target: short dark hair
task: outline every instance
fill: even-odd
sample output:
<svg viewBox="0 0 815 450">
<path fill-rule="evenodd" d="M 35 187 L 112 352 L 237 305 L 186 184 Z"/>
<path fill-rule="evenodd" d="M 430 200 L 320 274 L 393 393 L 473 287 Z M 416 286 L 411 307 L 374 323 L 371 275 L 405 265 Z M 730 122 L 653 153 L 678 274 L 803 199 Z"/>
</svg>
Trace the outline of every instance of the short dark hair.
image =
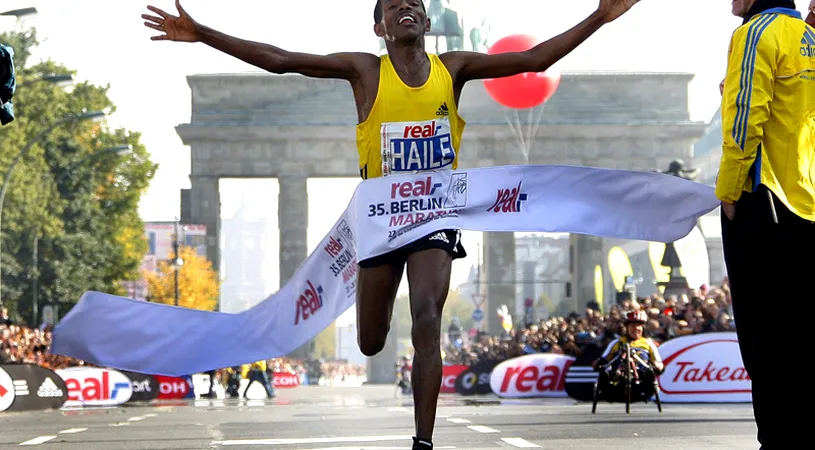
<svg viewBox="0 0 815 450">
<path fill-rule="evenodd" d="M 383 8 L 383 4 L 384 0 L 377 0 L 376 5 L 374 11 L 374 23 L 376 24 L 380 23 L 383 19 L 384 13 Z M 423 0 L 421 2 L 422 7 L 426 10 L 425 4 Z"/>
</svg>

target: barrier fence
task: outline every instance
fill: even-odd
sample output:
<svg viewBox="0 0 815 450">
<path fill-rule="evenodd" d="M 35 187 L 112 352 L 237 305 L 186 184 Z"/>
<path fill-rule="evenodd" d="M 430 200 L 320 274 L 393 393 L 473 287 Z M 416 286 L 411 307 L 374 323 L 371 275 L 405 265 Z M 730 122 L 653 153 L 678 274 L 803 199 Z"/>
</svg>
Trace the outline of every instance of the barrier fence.
<svg viewBox="0 0 815 450">
<path fill-rule="evenodd" d="M 117 406 L 135 402 L 192 399 L 209 392 L 208 376 L 201 374 L 179 377 L 154 376 L 103 368 L 80 366 L 55 371 L 30 364 L 0 365 L 0 411 L 14 411 L 52 409 L 64 407 Z M 603 348 L 589 348 L 578 358 L 554 353 L 536 353 L 501 361 L 480 361 L 472 366 L 456 365 L 444 366 L 441 393 L 468 396 L 494 394 L 500 398 L 568 397 L 581 401 L 590 401 L 598 374 L 590 365 L 603 352 Z M 701 402 L 718 403 L 751 402 L 751 383 L 740 356 L 736 332 L 716 332 L 684 336 L 666 341 L 658 348 L 666 370 L 659 378 L 660 396 L 663 403 Z M 274 372 L 274 388 L 297 388 L 300 383 L 296 374 Z"/>
</svg>

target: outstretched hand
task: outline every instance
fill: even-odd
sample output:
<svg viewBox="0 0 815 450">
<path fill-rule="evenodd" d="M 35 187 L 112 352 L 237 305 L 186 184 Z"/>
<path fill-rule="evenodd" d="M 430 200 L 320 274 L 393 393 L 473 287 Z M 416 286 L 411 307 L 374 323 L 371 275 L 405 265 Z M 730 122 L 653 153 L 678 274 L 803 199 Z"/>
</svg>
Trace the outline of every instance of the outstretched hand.
<svg viewBox="0 0 815 450">
<path fill-rule="evenodd" d="M 147 8 L 151 11 L 159 15 L 159 17 L 143 13 L 142 18 L 146 20 L 145 26 L 165 33 L 158 36 L 152 36 L 151 40 L 157 41 L 162 40 L 166 40 L 182 42 L 196 42 L 199 40 L 198 33 L 199 26 L 182 7 L 179 0 L 176 0 L 176 7 L 180 16 L 174 16 L 158 8 L 148 5 Z"/>
<path fill-rule="evenodd" d="M 598 10 L 602 15 L 606 23 L 611 22 L 621 16 L 641 0 L 600 0 L 600 4 Z"/>
</svg>

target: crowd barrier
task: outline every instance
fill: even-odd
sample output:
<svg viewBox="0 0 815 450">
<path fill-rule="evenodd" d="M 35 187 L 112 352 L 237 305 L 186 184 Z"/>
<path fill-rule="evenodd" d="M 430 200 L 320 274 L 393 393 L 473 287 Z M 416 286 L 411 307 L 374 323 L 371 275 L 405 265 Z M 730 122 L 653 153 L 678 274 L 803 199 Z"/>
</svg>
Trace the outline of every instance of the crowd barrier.
<svg viewBox="0 0 815 450">
<path fill-rule="evenodd" d="M 135 402 L 190 399 L 206 394 L 209 389 L 208 375 L 202 374 L 179 377 L 154 376 L 102 368 L 80 366 L 55 371 L 29 364 L 0 365 L 0 412 L 87 406 L 117 406 Z M 602 354 L 603 348 L 589 348 L 578 358 L 559 354 L 543 353 L 530 354 L 503 361 L 482 361 L 470 367 L 462 365 L 446 365 L 443 369 L 442 393 L 466 396 L 494 394 L 501 398 L 566 397 L 581 401 L 591 401 L 598 373 L 591 368 L 591 363 Z M 665 371 L 659 378 L 660 396 L 663 403 L 738 403 L 751 401 L 751 383 L 741 360 L 735 332 L 715 332 L 678 337 L 665 342 L 658 349 L 665 365 Z M 273 380 L 276 389 L 294 388 L 300 385 L 299 377 L 290 373 L 275 373 Z M 253 386 L 259 394 L 248 393 L 265 397 L 262 386 Z M 241 393 L 247 381 L 243 380 Z"/>
<path fill-rule="evenodd" d="M 209 375 L 199 374 L 182 377 L 173 377 L 141 374 L 104 368 L 77 366 L 54 371 L 31 364 L 0 365 L 0 411 L 17 411 L 55 409 L 66 407 L 102 407 L 119 406 L 136 402 L 149 402 L 155 400 L 174 400 L 193 399 L 209 392 Z M 297 375 L 290 373 L 274 373 L 274 387 L 280 389 L 299 387 L 300 381 Z M 265 397 L 265 390 L 256 383 L 246 395 L 252 399 Z M 247 387 L 248 380 L 242 379 L 241 392 Z M 216 384 L 216 388 L 223 389 Z"/>
</svg>

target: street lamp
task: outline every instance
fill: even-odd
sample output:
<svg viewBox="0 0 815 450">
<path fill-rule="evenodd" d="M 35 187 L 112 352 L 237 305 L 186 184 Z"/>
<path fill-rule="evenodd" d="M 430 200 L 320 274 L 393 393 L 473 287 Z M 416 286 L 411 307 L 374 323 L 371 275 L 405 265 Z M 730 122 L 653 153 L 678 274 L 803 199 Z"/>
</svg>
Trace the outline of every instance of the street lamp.
<svg viewBox="0 0 815 450">
<path fill-rule="evenodd" d="M 54 84 L 58 86 L 64 86 L 72 84 L 74 80 L 73 75 L 67 74 L 48 74 L 37 78 L 17 84 L 17 89 L 27 86 L 34 83 L 41 82 L 48 82 Z"/>
<path fill-rule="evenodd" d="M 174 257 L 173 261 L 174 271 L 174 294 L 175 306 L 179 306 L 179 269 L 184 263 L 183 259 L 179 257 L 179 221 L 177 217 L 174 223 L 174 236 L 173 241 Z M 185 225 L 183 228 L 186 236 L 187 227 Z"/>
<path fill-rule="evenodd" d="M 15 17 L 19 19 L 24 17 L 36 15 L 38 11 L 33 7 L 29 7 L 27 8 L 23 8 L 14 10 L 10 10 L 5 12 L 0 13 L 0 16 L 11 16 Z"/>
<path fill-rule="evenodd" d="M 70 122 L 91 120 L 92 121 L 98 121 L 105 117 L 105 112 L 99 111 L 92 111 L 68 116 L 56 122 L 33 137 L 18 154 L 8 169 L 5 175 L 2 190 L 0 190 L 0 305 L 2 305 L 2 214 L 5 196 L 7 191 L 11 176 L 18 163 L 37 142 L 44 136 L 59 126 Z"/>
</svg>

